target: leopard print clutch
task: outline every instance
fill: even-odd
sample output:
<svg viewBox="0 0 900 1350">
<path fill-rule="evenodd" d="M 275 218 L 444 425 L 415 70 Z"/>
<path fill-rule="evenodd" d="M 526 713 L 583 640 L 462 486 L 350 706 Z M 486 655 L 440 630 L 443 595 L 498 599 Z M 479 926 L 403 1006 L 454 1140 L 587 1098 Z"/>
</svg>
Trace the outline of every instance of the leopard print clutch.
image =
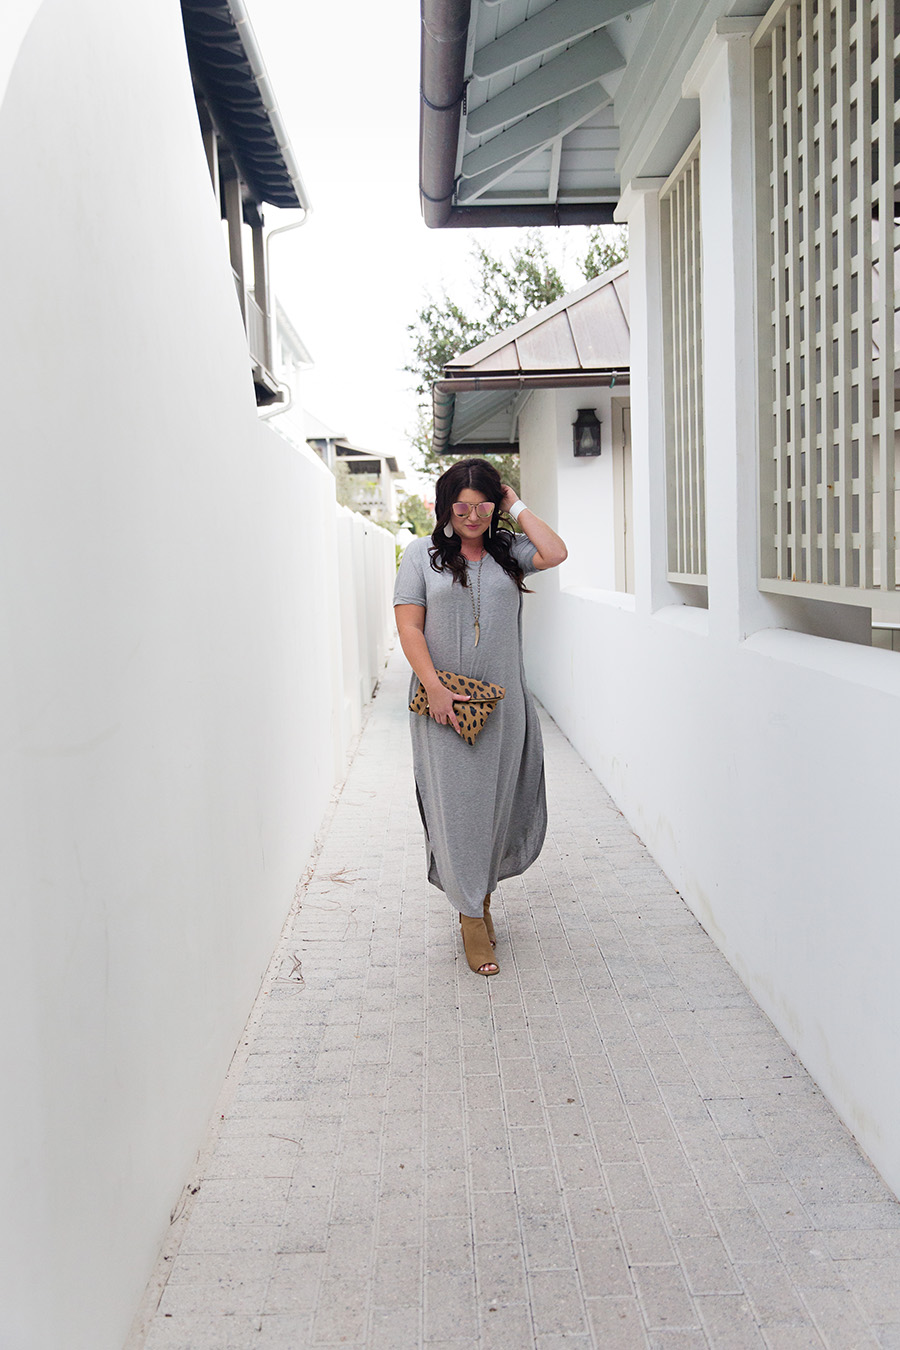
<svg viewBox="0 0 900 1350">
<path fill-rule="evenodd" d="M 469 696 L 470 701 L 457 703 L 455 709 L 462 737 L 469 745 L 474 745 L 477 736 L 484 726 L 488 717 L 505 694 L 505 688 L 487 682 L 475 680 L 445 671 L 436 671 L 441 683 L 453 693 Z M 426 692 L 421 682 L 415 697 L 409 705 L 409 710 L 423 716 L 429 712 Z"/>
</svg>

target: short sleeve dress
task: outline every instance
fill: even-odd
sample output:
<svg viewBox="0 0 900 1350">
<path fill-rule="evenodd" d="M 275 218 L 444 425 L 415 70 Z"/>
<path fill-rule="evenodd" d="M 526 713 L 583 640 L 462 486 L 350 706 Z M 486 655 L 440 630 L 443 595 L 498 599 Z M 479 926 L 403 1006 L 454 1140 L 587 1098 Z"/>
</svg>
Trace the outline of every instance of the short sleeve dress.
<svg viewBox="0 0 900 1350">
<path fill-rule="evenodd" d="M 472 596 L 477 594 L 478 564 L 468 564 L 470 587 L 463 588 L 448 571 L 437 573 L 430 565 L 431 538 L 418 538 L 406 546 L 395 583 L 394 604 L 415 604 L 425 607 L 425 637 L 435 668 L 504 686 L 505 694 L 471 747 L 451 726 L 437 724 L 429 717 L 410 713 L 415 783 L 426 839 L 428 881 L 443 891 L 459 912 L 474 917 L 482 915 L 484 897 L 503 879 L 523 873 L 538 858 L 545 836 L 547 820 L 542 740 L 535 706 L 525 683 L 522 649 L 522 594 L 500 565 L 487 554 L 482 561 L 480 581 L 480 640 L 476 648 Z M 526 576 L 534 572 L 535 546 L 523 535 L 515 534 L 511 551 Z M 411 701 L 419 686 L 413 672 L 409 696 Z"/>
</svg>

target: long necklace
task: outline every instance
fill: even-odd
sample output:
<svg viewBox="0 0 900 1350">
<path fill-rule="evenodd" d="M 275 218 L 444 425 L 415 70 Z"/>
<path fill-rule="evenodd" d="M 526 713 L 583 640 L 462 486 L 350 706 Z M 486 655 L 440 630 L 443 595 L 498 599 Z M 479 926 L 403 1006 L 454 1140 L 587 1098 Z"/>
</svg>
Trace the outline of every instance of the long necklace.
<svg viewBox="0 0 900 1350">
<path fill-rule="evenodd" d="M 467 588 L 472 606 L 475 632 L 474 647 L 478 646 L 480 635 L 480 593 L 481 571 L 485 556 L 484 552 L 478 562 L 474 591 L 471 579 Z M 469 560 L 465 560 L 468 568 Z"/>
</svg>

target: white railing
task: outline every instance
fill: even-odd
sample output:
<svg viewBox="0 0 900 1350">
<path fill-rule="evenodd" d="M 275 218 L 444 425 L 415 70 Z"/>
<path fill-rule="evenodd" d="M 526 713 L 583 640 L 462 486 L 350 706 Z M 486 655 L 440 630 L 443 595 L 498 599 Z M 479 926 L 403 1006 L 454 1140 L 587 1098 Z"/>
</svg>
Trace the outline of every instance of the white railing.
<svg viewBox="0 0 900 1350">
<path fill-rule="evenodd" d="M 271 372 L 269 329 L 269 319 L 256 300 L 253 291 L 246 289 L 238 272 L 232 267 L 232 273 L 243 317 L 251 361 L 267 372 Z"/>
<path fill-rule="evenodd" d="M 246 327 L 248 343 L 251 359 L 265 370 L 269 371 L 270 365 L 268 354 L 268 320 L 263 310 L 257 302 L 251 291 L 246 294 Z"/>
<path fill-rule="evenodd" d="M 698 136 L 664 186 L 660 195 L 662 232 L 666 406 L 668 569 L 669 580 L 698 584 L 706 582 L 705 463 L 703 409 L 702 292 Z"/>
<path fill-rule="evenodd" d="M 757 184 L 757 231 L 760 271 L 761 587 L 768 590 L 869 605 L 900 614 L 896 525 L 898 507 L 896 288 L 897 227 L 894 219 L 899 174 L 894 151 L 897 111 L 894 76 L 898 42 L 894 0 L 788 0 L 769 14 L 755 36 Z"/>
</svg>

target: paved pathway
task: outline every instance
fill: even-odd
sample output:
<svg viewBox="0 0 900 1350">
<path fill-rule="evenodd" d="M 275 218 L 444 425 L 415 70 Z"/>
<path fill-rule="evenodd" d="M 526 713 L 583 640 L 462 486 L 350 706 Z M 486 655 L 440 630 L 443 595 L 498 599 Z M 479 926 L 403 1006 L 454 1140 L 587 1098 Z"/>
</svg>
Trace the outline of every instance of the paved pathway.
<svg viewBox="0 0 900 1350">
<path fill-rule="evenodd" d="M 145 1350 L 301 1350 L 338 1344 L 377 1350 L 593 1347 L 721 1350 L 900 1347 L 900 1207 L 568 742 L 545 717 L 551 825 L 543 856 L 526 876 L 503 884 L 497 900 L 500 974 L 488 980 L 471 974 L 463 959 L 456 915 L 424 878 L 421 832 L 413 797 L 405 711 L 406 662 L 395 652 L 290 930 L 279 950 L 232 1072 L 195 1195 L 160 1263 Z"/>
</svg>

